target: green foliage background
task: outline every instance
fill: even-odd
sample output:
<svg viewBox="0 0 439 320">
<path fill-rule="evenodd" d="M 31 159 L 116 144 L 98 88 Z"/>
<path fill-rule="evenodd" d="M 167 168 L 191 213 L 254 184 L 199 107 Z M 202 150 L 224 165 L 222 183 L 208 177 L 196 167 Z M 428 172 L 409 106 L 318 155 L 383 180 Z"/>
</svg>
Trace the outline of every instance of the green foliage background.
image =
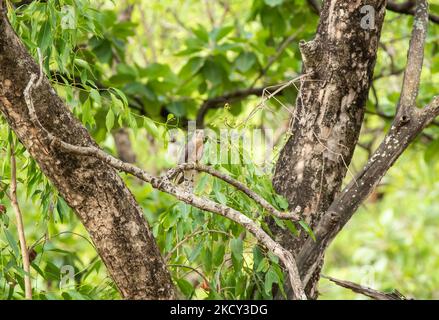
<svg viewBox="0 0 439 320">
<path fill-rule="evenodd" d="M 304 0 L 212 1 L 210 9 L 203 2 L 194 0 L 154 0 L 124 1 L 51 0 L 13 8 L 15 2 L 9 2 L 10 21 L 35 58 L 37 46 L 41 49 L 45 72 L 60 95 L 106 151 L 117 154 L 111 132 L 121 127 L 128 127 L 139 166 L 157 175 L 173 165 L 166 152 L 171 129 L 183 130 L 187 120 L 194 120 L 204 100 L 245 88 L 278 84 L 300 76 L 301 67 L 298 40 L 311 40 L 319 20 Z M 434 240 L 438 238 L 439 208 L 436 201 L 439 190 L 438 163 L 438 127 L 432 125 L 404 155 L 391 170 L 373 196 L 365 203 L 332 245 L 327 253 L 324 274 L 368 285 L 380 290 L 398 289 L 404 294 L 418 298 L 439 298 L 438 251 Z M 12 140 L 18 145 L 19 181 L 18 188 L 25 224 L 28 243 L 36 253 L 31 272 L 35 299 L 118 299 L 119 295 L 81 224 L 16 139 L 2 118 L 0 128 L 0 201 L 7 206 L 7 214 L 0 214 L 0 299 L 23 299 L 23 272 L 12 211 L 5 196 L 10 180 L 9 153 Z M 275 282 L 282 289 L 284 275 L 276 257 L 264 251 L 242 228 L 227 220 L 190 207 L 129 177 L 123 177 L 143 209 L 177 285 L 186 297 L 198 299 L 272 299 L 272 286 Z M 368 103 L 360 144 L 375 148 L 389 126 L 398 99 L 413 17 L 387 13 L 375 75 L 385 76 L 375 81 Z M 218 131 L 223 128 L 278 128 L 287 123 L 290 115 L 282 105 L 292 109 L 298 89 L 292 86 L 249 118 L 261 98 L 251 97 L 210 111 L 204 120 L 211 130 Z M 258 220 L 263 227 L 265 213 L 245 196 L 211 177 L 199 175 L 195 192 L 237 209 Z M 217 168 L 244 182 L 281 210 L 287 207 L 286 201 L 272 191 L 271 174 L 254 161 L 246 161 L 242 165 L 220 164 Z M 439 26 L 430 24 L 419 102 L 420 106 L 429 102 L 439 88 Z M 362 298 L 322 279 L 320 285 L 321 299 Z M 358 147 L 350 171 L 356 173 L 367 160 L 368 152 Z M 64 265 L 74 266 L 75 280 L 60 287 Z M 254 159 L 242 147 L 231 143 L 230 148 L 236 148 L 243 159 Z M 269 164 L 275 163 L 276 156 L 287 136 L 279 140 Z M 120 21 L 125 9 L 132 5 L 133 10 L 129 21 Z M 297 35 L 278 56 L 278 50 L 293 33 Z M 431 9 L 439 15 L 439 1 L 431 1 Z M 294 225 L 277 221 L 283 227 L 298 232 Z M 216 141 L 209 140 L 206 148 L 217 148 Z M 193 267 L 203 276 L 194 281 Z M 214 17 L 215 24 L 209 20 L 209 11 Z M 267 72 L 261 71 L 274 60 Z"/>
</svg>

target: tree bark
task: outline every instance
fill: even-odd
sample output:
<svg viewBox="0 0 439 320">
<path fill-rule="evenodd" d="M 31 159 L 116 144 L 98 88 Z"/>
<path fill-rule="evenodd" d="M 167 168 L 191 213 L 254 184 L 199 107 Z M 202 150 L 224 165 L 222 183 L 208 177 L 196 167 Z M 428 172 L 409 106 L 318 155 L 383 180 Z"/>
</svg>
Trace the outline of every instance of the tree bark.
<svg viewBox="0 0 439 320">
<path fill-rule="evenodd" d="M 0 0 L 0 110 L 19 139 L 79 218 L 89 233 L 110 275 L 119 289 L 123 298 L 130 299 L 168 299 L 174 297 L 174 288 L 171 278 L 151 232 L 143 216 L 142 210 L 115 170 L 96 158 L 71 154 L 50 147 L 43 131 L 32 123 L 23 95 L 24 90 L 29 81 L 31 73 L 39 74 L 39 68 L 8 22 L 5 10 Z M 75 145 L 86 146 L 96 146 L 86 129 L 79 123 L 57 95 L 45 77 L 42 83 L 32 96 L 38 117 L 45 128 L 59 138 Z"/>
<path fill-rule="evenodd" d="M 380 145 L 361 172 L 349 183 L 329 207 L 319 224 L 314 230 L 316 241 L 307 240 L 297 257 L 303 283 L 307 283 L 316 266 L 316 262 L 320 261 L 327 247 L 353 215 L 360 205 L 372 192 L 389 169 L 423 129 L 433 122 L 439 114 L 439 96 L 434 97 L 428 106 L 418 109 L 416 102 L 419 90 L 423 65 L 424 49 L 428 26 L 428 0 L 418 0 L 415 12 L 415 18 L 407 58 L 407 64 L 405 69 L 400 99 L 397 106 L 397 112 L 391 127 Z"/>
<path fill-rule="evenodd" d="M 125 162 L 131 163 L 135 163 L 136 161 L 136 155 L 133 150 L 128 130 L 125 128 L 119 128 L 113 132 L 113 136 L 117 153 L 118 154 L 118 158 Z"/>
<path fill-rule="evenodd" d="M 312 228 L 316 227 L 340 190 L 343 179 L 347 172 L 358 139 L 365 110 L 365 105 L 373 74 L 380 34 L 385 12 L 386 0 L 366 0 L 352 1 L 330 0 L 324 3 L 316 36 L 311 42 L 301 42 L 300 47 L 303 59 L 303 73 L 307 75 L 302 80 L 291 130 L 292 134 L 282 151 L 276 166 L 273 182 L 276 191 L 286 197 L 291 209 L 301 212 L 305 220 Z M 271 223 L 272 228 L 281 244 L 296 255 L 309 236 L 303 231 L 298 238 L 289 232 L 281 229 Z M 317 298 L 316 284 L 319 278 L 319 266 L 314 276 L 308 283 L 307 293 L 310 298 Z M 365 21 L 366 12 L 361 9 L 367 5 L 374 9 L 373 21 Z"/>
</svg>

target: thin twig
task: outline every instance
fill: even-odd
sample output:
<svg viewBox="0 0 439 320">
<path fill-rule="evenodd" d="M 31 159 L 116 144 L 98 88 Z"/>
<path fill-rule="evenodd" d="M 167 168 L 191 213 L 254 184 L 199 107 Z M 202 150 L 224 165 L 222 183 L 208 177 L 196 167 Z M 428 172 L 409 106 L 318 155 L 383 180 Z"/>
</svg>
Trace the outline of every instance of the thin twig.
<svg viewBox="0 0 439 320">
<path fill-rule="evenodd" d="M 169 251 L 165 258 L 165 261 L 168 261 L 171 257 L 174 252 L 185 243 L 192 238 L 200 234 L 207 233 L 216 233 L 225 235 L 230 237 L 230 234 L 226 232 L 219 230 L 199 230 L 192 233 L 185 237 L 173 247 L 171 251 Z"/>
<path fill-rule="evenodd" d="M 169 267 L 172 267 L 185 268 L 189 269 L 193 271 L 203 278 L 203 280 L 207 283 L 209 283 L 209 281 L 205 275 L 197 269 L 191 266 L 182 264 L 168 264 Z"/>
<path fill-rule="evenodd" d="M 416 10 L 414 23 L 409 48 L 406 68 L 405 70 L 400 100 L 398 105 L 397 112 L 405 115 L 409 111 L 407 110 L 416 106 L 416 99 L 418 94 L 424 56 L 424 47 L 427 33 L 428 21 L 428 4 L 426 0 L 419 0 Z"/>
<path fill-rule="evenodd" d="M 10 195 L 12 207 L 15 213 L 16 218 L 17 230 L 19 238 L 20 245 L 23 264 L 24 276 L 25 294 L 25 298 L 32 301 L 32 288 L 30 276 L 30 269 L 29 252 L 26 244 L 26 240 L 22 215 L 18 201 L 17 196 L 17 180 L 15 150 L 14 145 L 12 142 L 10 146 L 11 150 L 10 152 L 11 172 Z"/>
</svg>

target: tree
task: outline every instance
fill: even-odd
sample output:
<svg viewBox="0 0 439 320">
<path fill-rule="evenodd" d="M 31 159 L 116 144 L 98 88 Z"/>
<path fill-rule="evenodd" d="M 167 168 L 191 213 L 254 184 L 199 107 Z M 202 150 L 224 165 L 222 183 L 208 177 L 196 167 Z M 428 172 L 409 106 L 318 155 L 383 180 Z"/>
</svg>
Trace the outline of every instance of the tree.
<svg viewBox="0 0 439 320">
<path fill-rule="evenodd" d="M 5 8 L 3 5 L 1 22 L 2 36 L 1 40 L 2 90 L 2 111 L 14 132 L 67 202 L 75 211 L 85 225 L 109 271 L 124 297 L 129 298 L 170 298 L 174 296 L 170 278 L 158 249 L 139 208 L 131 194 L 114 170 L 94 158 L 77 156 L 51 149 L 44 132 L 33 124 L 23 95 L 17 95 L 13 92 L 24 92 L 28 83 L 29 71 L 39 72 L 38 66 L 29 54 L 7 21 Z M 93 145 L 93 142 L 85 129 L 73 116 L 51 88 L 49 82 L 44 79 L 38 92 L 33 98 L 36 112 L 50 116 L 43 120 L 45 130 L 49 130 L 58 137 L 75 144 L 84 146 Z"/>
<path fill-rule="evenodd" d="M 300 241 L 288 234 L 282 240 L 283 245 L 295 252 L 303 259 L 301 267 L 302 278 L 308 279 L 311 295 L 315 296 L 321 260 L 328 242 L 337 234 L 361 203 L 373 190 L 385 173 L 408 145 L 426 125 L 432 122 L 437 115 L 437 98 L 421 112 L 416 109 L 416 101 L 423 61 L 423 54 L 428 22 L 428 5 L 426 1 L 418 2 L 415 24 L 412 36 L 400 99 L 397 106 L 398 111 L 390 131 L 383 142 L 362 171 L 337 198 L 342 182 L 347 172 L 358 138 L 364 116 L 364 108 L 373 74 L 380 32 L 385 13 L 385 1 L 378 1 L 372 4 L 364 2 L 352 3 L 338 3 L 326 2 L 322 10 L 320 23 L 317 35 L 314 41 L 302 45 L 305 73 L 311 73 L 312 81 L 302 85 L 297 104 L 293 129 L 296 134 L 289 140 L 284 148 L 277 164 L 274 182 L 277 191 L 287 197 L 291 206 L 299 206 L 313 230 L 321 233 L 316 235 L 317 241 L 311 245 L 313 252 L 304 243 L 309 237 L 305 234 Z M 366 28 L 358 22 L 358 14 L 365 5 L 371 5 L 375 13 L 374 28 Z M 346 11 L 355 14 L 336 17 L 332 15 Z M 309 269 L 317 271 L 317 276 L 312 278 Z M 335 48 L 325 52 L 322 48 Z"/>
<path fill-rule="evenodd" d="M 415 18 L 401 93 L 392 125 L 381 144 L 358 175 L 341 191 L 343 180 L 348 172 L 366 112 L 366 103 L 373 75 L 386 8 L 386 1 L 358 1 L 354 3 L 332 0 L 312 7 L 320 13 L 320 20 L 313 40 L 299 44 L 303 68 L 288 137 L 277 162 L 273 182 L 274 188 L 286 201 L 268 187 L 269 177 L 253 177 L 254 181 L 240 182 L 243 172 L 255 171 L 251 165 L 238 168 L 232 163 L 218 167 L 194 163 L 182 164 L 160 175 L 152 175 L 130 161 L 124 162 L 103 151 L 84 127 L 95 128 L 94 136 L 105 135 L 115 127 L 136 129 L 139 122 L 133 112 L 138 114 L 150 137 L 155 139 L 170 132 L 170 127 L 182 127 L 180 121 L 194 116 L 202 128 L 210 111 L 254 95 L 264 95 L 260 107 L 281 93 L 280 102 L 295 99 L 290 90 L 296 79 L 274 86 L 255 87 L 256 83 L 268 73 L 270 68 L 298 35 L 291 34 L 283 40 L 274 55 L 270 56 L 248 88 L 229 91 L 237 84 L 227 76 L 228 71 L 246 75 L 256 63 L 257 56 L 236 44 L 220 42 L 234 29 L 230 27 L 215 27 L 209 34 L 201 27 L 191 30 L 195 35 L 184 54 L 193 54 L 176 77 L 167 65 L 155 63 L 140 71 L 129 65 L 119 38 L 130 34 L 126 15 L 132 15 L 133 6 L 121 13 L 120 24 L 114 25 L 114 13 L 84 15 L 85 34 L 73 34 L 66 37 L 50 37 L 51 21 L 43 22 L 35 51 L 40 60 L 36 62 L 8 20 L 6 4 L 1 2 L 0 68 L 1 98 L 0 109 L 10 128 L 85 227 L 109 273 L 123 297 L 131 299 L 170 299 L 176 297 L 176 291 L 167 266 L 187 268 L 201 275 L 210 297 L 218 297 L 221 285 L 221 268 L 226 263 L 225 244 L 230 245 L 230 256 L 236 277 L 244 279 L 245 288 L 239 289 L 235 279 L 226 280 L 236 284 L 236 292 L 252 297 L 269 297 L 274 283 L 279 289 L 279 295 L 297 299 L 318 298 L 317 286 L 326 249 L 393 164 L 414 140 L 439 114 L 439 98 L 434 98 L 425 108 L 419 109 L 415 105 L 420 83 L 429 16 L 427 1 L 418 0 L 416 8 L 388 6 L 390 10 L 413 14 Z M 178 217 L 164 214 L 154 233 L 144 218 L 142 209 L 117 171 L 125 172 L 198 210 L 190 213 L 196 218 L 201 213 L 205 229 L 187 228 L 182 220 L 188 217 L 185 206 L 178 210 Z M 171 265 L 168 259 L 186 243 L 202 233 L 220 235 L 219 244 L 198 244 L 186 260 L 193 261 L 202 253 L 203 262 L 217 265 L 217 280 L 210 280 L 195 268 L 181 263 L 178 254 Z M 177 173 L 195 169 L 213 178 L 213 198 L 175 184 L 174 178 Z M 286 12 L 275 5 L 255 1 L 254 14 L 259 14 L 274 38 L 289 28 L 278 19 Z M 78 96 L 66 94 L 68 104 L 79 99 L 80 111 L 71 112 L 44 74 L 44 69 L 52 81 L 64 83 L 69 90 L 78 89 Z M 59 10 L 60 24 L 70 24 L 69 7 L 60 9 L 50 0 L 47 5 L 32 2 L 27 7 L 32 12 Z M 111 65 L 118 62 L 118 73 L 111 77 L 114 83 L 128 83 L 120 88 L 104 83 L 105 68 L 91 69 L 93 61 Z M 243 243 L 247 233 L 253 235 L 253 268 L 244 267 Z M 179 289 L 186 297 L 195 294 L 194 285 L 183 277 L 176 280 Z M 189 111 L 196 100 L 193 95 L 204 90 L 211 94 L 192 115 Z M 159 110 L 155 116 L 166 119 L 164 132 L 151 119 L 150 103 Z M 238 52 L 233 70 L 227 70 L 227 52 L 234 49 Z M 92 106 L 103 108 L 102 98 L 112 101 L 103 116 L 91 111 Z M 211 46 L 215 42 L 211 55 L 198 55 L 204 44 Z M 166 257 L 161 253 L 154 236 L 165 242 Z M 135 78 L 142 72 L 150 79 L 146 86 Z M 81 54 L 81 41 L 85 41 L 92 49 Z M 109 24 L 113 33 L 105 34 L 101 23 Z M 264 275 L 264 289 L 259 288 L 258 274 Z M 217 23 L 211 8 L 207 7 L 213 26 Z M 88 42 L 79 37 L 90 34 L 96 33 Z M 18 25 L 24 35 L 27 31 L 25 23 Z M 177 98 L 167 96 L 174 86 Z M 165 232 L 164 240 L 157 235 L 157 229 Z M 240 190 L 240 196 L 230 192 L 230 188 Z M 226 231 L 214 229 L 208 225 L 224 227 Z M 17 20 L 11 7 L 12 21 L 15 25 Z M 209 222 L 210 213 L 220 216 Z M 77 10 L 92 11 L 85 5 Z M 350 283 L 333 281 L 346 287 Z M 197 75 L 202 75 L 203 81 L 197 81 Z M 284 281 L 289 289 L 283 292 Z M 63 64 L 72 66 L 73 73 Z M 225 14 L 231 9 L 224 5 Z M 205 270 L 212 272 L 212 265 Z"/>
</svg>

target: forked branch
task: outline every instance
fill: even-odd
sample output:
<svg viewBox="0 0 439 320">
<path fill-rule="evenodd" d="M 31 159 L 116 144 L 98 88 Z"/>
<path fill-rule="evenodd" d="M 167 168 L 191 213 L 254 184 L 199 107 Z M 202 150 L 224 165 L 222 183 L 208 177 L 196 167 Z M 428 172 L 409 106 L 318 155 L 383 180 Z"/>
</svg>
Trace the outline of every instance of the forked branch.
<svg viewBox="0 0 439 320">
<path fill-rule="evenodd" d="M 423 59 L 423 49 L 425 42 L 428 20 L 428 8 L 426 0 L 419 0 L 414 23 L 412 38 L 423 42 L 420 44 L 413 40 L 410 43 L 408 66 L 405 72 L 402 91 L 406 90 L 406 94 L 402 95 L 400 106 L 392 125 L 381 144 L 361 172 L 350 182 L 333 202 L 314 231 L 316 241 L 309 240 L 305 243 L 297 257 L 298 266 L 305 286 L 329 244 L 346 224 L 361 204 L 371 193 L 376 187 L 382 178 L 399 157 L 424 128 L 434 121 L 439 115 L 439 96 L 434 97 L 431 103 L 422 109 L 416 108 L 415 101 L 417 97 Z"/>
</svg>

